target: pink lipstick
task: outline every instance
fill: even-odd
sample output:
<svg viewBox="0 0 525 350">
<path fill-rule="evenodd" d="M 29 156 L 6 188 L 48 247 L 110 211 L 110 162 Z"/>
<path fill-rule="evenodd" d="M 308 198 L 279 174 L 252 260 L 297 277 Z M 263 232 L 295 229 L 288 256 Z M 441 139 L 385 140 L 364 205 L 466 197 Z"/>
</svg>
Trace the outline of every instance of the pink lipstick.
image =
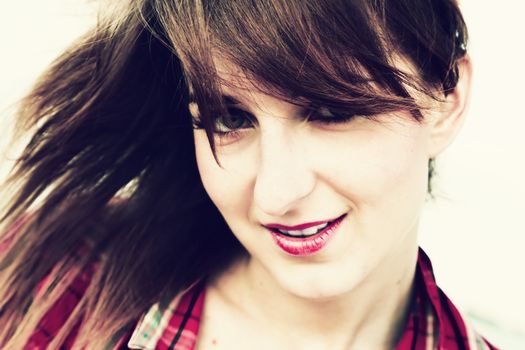
<svg viewBox="0 0 525 350">
<path fill-rule="evenodd" d="M 299 256 L 305 256 L 310 255 L 322 249 L 328 244 L 329 240 L 333 237 L 341 223 L 346 216 L 345 214 L 332 221 L 323 221 L 315 222 L 293 226 L 286 226 L 277 224 L 265 225 L 266 227 L 272 235 L 277 246 L 290 255 Z M 313 234 L 298 234 L 298 231 L 311 229 L 316 226 L 321 226 L 321 230 Z M 287 231 L 295 231 L 294 235 L 287 233 Z M 322 227 L 323 223 L 327 227 Z"/>
</svg>

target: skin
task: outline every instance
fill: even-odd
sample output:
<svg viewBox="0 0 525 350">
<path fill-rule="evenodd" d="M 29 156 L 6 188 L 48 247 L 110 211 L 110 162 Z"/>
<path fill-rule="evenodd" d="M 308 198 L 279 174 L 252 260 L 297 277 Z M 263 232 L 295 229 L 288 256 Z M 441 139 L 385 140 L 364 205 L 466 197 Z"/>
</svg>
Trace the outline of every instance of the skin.
<svg viewBox="0 0 525 350">
<path fill-rule="evenodd" d="M 240 101 L 238 107 L 250 113 L 256 122 L 236 135 L 217 139 L 217 153 L 221 166 L 215 161 L 204 130 L 195 130 L 195 148 L 198 167 L 205 189 L 235 235 L 249 254 L 211 282 L 208 288 L 198 344 L 198 349 L 292 349 L 393 349 L 403 328 L 411 292 L 416 264 L 418 222 L 426 197 L 428 159 L 439 154 L 449 145 L 462 125 L 469 96 L 471 69 L 470 60 L 466 57 L 460 64 L 461 78 L 455 91 L 447 96 L 445 103 L 437 104 L 426 114 L 424 123 L 418 123 L 405 112 L 381 115 L 372 120 L 360 117 L 341 124 L 327 124 L 300 121 L 301 108 L 255 90 L 250 82 L 242 79 L 234 67 L 222 62 L 216 64 L 222 79 L 236 81 L 235 87 L 224 87 L 222 91 Z M 290 225 L 333 219 L 345 213 L 346 217 L 327 247 L 311 255 L 300 257 L 288 255 L 276 245 L 264 225 L 271 223 Z M 194 115 L 199 115 L 196 107 L 192 106 Z"/>
</svg>

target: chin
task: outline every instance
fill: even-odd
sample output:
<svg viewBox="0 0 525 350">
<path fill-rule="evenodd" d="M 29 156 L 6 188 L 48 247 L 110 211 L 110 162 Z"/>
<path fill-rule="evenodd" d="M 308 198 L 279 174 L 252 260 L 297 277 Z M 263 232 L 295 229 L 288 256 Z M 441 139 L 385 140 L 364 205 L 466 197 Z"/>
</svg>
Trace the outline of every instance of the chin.
<svg viewBox="0 0 525 350">
<path fill-rule="evenodd" d="M 350 270 L 341 266 L 337 267 L 326 264 L 326 266 L 319 267 L 317 266 L 296 266 L 286 274 L 280 273 L 274 275 L 282 289 L 287 292 L 301 298 L 321 301 L 333 299 L 351 292 L 364 280 L 363 270 L 359 269 L 354 269 Z"/>
</svg>

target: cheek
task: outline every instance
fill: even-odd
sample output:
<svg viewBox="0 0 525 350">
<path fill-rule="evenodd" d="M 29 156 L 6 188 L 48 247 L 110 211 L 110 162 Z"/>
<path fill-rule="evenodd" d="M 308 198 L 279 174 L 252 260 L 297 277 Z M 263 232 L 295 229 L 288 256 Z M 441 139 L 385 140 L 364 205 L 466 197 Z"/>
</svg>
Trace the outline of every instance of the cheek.
<svg viewBox="0 0 525 350">
<path fill-rule="evenodd" d="M 217 164 L 210 147 L 208 140 L 204 131 L 197 129 L 194 133 L 196 158 L 199 172 L 204 188 L 213 202 L 225 218 L 232 217 L 231 213 L 247 212 L 249 207 L 250 195 L 250 178 L 247 172 L 249 163 L 244 162 L 245 167 L 233 167 L 219 157 L 222 167 Z"/>
<path fill-rule="evenodd" d="M 220 208 L 220 203 L 217 203 L 218 200 L 228 198 L 226 195 L 228 192 L 226 186 L 219 185 L 224 181 L 221 178 L 221 169 L 215 160 L 205 133 L 201 130 L 196 130 L 194 133 L 195 147 L 197 166 L 204 188 L 214 203 Z"/>
<path fill-rule="evenodd" d="M 316 136 L 308 135 L 301 143 L 300 155 L 306 162 L 306 170 L 315 172 L 317 182 L 327 186 L 331 192 L 358 210 L 370 208 L 390 213 L 398 212 L 405 207 L 407 212 L 415 209 L 424 202 L 426 194 L 427 169 L 426 134 L 424 129 L 416 125 L 400 122 L 399 124 L 387 125 L 383 124 L 371 125 L 350 132 L 322 134 Z M 218 165 L 214 158 L 204 131 L 198 129 L 195 133 L 195 144 L 197 163 L 203 184 L 208 194 L 219 210 L 227 220 L 240 215 L 249 217 L 257 168 L 257 157 L 252 145 L 247 145 L 243 152 L 239 152 L 234 155 L 219 156 L 222 167 Z"/>
<path fill-rule="evenodd" d="M 418 127 L 411 127 L 400 125 L 395 129 L 379 127 L 350 135 L 337 135 L 329 139 L 322 140 L 308 151 L 318 155 L 311 157 L 315 163 L 312 167 L 318 170 L 318 177 L 349 199 L 358 207 L 376 206 L 380 203 L 394 205 L 396 201 L 403 201 L 412 200 L 417 201 L 424 200 L 426 192 L 427 164 L 425 130 Z"/>
</svg>

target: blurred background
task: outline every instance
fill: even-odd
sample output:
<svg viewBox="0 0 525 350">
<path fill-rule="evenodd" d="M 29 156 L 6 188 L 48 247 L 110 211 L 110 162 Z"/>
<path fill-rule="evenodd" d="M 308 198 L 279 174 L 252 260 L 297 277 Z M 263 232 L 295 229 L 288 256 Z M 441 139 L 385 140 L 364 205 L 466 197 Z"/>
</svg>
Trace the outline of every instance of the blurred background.
<svg viewBox="0 0 525 350">
<path fill-rule="evenodd" d="M 421 225 L 421 244 L 432 259 L 439 284 L 460 309 L 467 313 L 482 334 L 503 349 L 525 349 L 525 106 L 525 69 L 524 64 L 525 48 L 523 44 L 525 3 L 518 0 L 483 1 L 475 0 L 462 0 L 461 5 L 470 33 L 469 51 L 474 63 L 475 77 L 469 116 L 458 139 L 437 161 L 438 175 L 435 182 L 436 199 L 428 203 Z M 0 2 L 0 178 L 4 177 L 16 152 L 3 152 L 8 142 L 17 100 L 27 92 L 35 79 L 56 56 L 95 22 L 99 4 L 93 0 L 21 0 Z"/>
</svg>

